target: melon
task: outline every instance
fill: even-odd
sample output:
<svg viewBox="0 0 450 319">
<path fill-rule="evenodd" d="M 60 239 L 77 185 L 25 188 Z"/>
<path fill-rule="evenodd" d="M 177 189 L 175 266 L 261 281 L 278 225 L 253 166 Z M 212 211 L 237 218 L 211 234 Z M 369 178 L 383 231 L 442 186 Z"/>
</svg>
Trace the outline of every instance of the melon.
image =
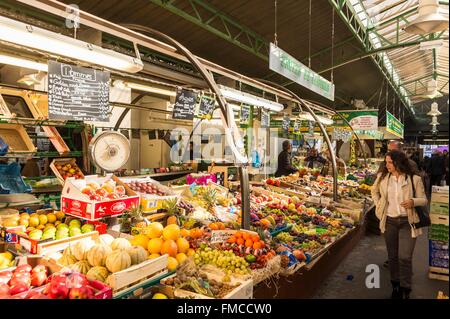
<svg viewBox="0 0 450 319">
<path fill-rule="evenodd" d="M 77 260 L 82 261 L 80 260 L 85 260 L 88 252 L 95 244 L 95 242 L 94 241 L 90 239 L 86 239 L 78 242 L 72 247 L 71 246 L 71 251 L 73 255 Z"/>
<path fill-rule="evenodd" d="M 111 252 L 112 254 L 112 250 L 109 246 L 102 244 L 96 244 L 88 251 L 86 256 L 88 261 L 91 266 L 104 266 L 105 264 L 106 258 Z"/>
<path fill-rule="evenodd" d="M 127 252 L 129 255 L 131 259 L 131 264 L 133 265 L 138 264 L 146 260 L 148 256 L 148 254 L 147 250 L 140 246 L 134 246 L 136 247 L 131 247 L 131 248 L 127 250 Z"/>
<path fill-rule="evenodd" d="M 117 272 L 125 269 L 131 266 L 131 258 L 129 254 L 124 250 L 123 249 L 119 249 L 112 252 L 106 259 L 106 268 L 111 272 Z"/>
<path fill-rule="evenodd" d="M 112 241 L 111 245 L 110 245 L 113 250 L 121 250 L 119 249 L 125 250 L 129 249 L 131 246 L 131 244 L 127 239 L 123 238 L 117 238 Z"/>
<path fill-rule="evenodd" d="M 63 265 L 64 266 L 69 266 L 76 263 L 77 261 L 77 260 L 73 255 L 69 254 L 63 254 L 62 257 L 57 260 L 59 264 Z"/>
<path fill-rule="evenodd" d="M 109 275 L 109 271 L 104 267 L 100 266 L 94 266 L 87 272 L 86 276 L 88 280 L 96 280 L 104 283 Z"/>
<path fill-rule="evenodd" d="M 99 243 L 108 245 L 109 246 L 110 246 L 114 239 L 114 237 L 108 234 L 103 234 L 99 236 Z"/>
<path fill-rule="evenodd" d="M 79 261 L 69 266 L 69 268 L 73 270 L 82 274 L 87 274 L 87 273 L 90 269 L 91 268 L 88 262 L 84 260 L 80 261 Z"/>
</svg>

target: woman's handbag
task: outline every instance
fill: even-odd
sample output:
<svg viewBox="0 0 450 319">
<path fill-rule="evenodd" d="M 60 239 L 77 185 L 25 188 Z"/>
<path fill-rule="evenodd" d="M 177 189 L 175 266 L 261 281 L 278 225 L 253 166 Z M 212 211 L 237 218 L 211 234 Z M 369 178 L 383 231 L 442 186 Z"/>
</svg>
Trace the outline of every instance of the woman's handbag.
<svg viewBox="0 0 450 319">
<path fill-rule="evenodd" d="M 417 211 L 417 213 L 419 218 L 419 222 L 418 223 L 414 223 L 412 224 L 413 228 L 420 228 L 427 227 L 431 225 L 431 222 L 428 209 L 426 206 L 418 206 L 413 208 Z M 410 176 L 412 185 L 413 194 L 413 198 L 415 198 L 416 192 L 414 183 L 413 178 L 413 176 Z"/>
</svg>

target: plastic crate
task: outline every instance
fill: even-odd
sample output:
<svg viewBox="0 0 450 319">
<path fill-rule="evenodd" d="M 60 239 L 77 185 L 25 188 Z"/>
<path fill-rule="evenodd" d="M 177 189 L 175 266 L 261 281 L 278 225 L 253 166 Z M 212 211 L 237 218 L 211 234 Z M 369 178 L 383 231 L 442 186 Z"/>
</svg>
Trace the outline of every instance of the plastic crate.
<svg viewBox="0 0 450 319">
<path fill-rule="evenodd" d="M 432 267 L 448 268 L 449 266 L 449 256 L 448 243 L 446 242 L 430 240 L 429 243 L 429 265 Z"/>
<path fill-rule="evenodd" d="M 0 164 L 0 177 L 1 175 L 0 184 L 0 194 L 7 194 L 26 193 L 30 193 L 32 189 L 28 184 L 26 184 L 21 176 L 20 165 L 17 163 L 13 163 L 5 165 Z"/>
</svg>

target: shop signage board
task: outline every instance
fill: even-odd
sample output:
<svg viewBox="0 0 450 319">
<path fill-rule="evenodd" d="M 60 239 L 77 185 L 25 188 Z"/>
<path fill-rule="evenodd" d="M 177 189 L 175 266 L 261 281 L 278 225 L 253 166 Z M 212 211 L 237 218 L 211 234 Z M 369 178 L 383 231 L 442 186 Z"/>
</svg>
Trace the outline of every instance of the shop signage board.
<svg viewBox="0 0 450 319">
<path fill-rule="evenodd" d="M 53 61 L 49 61 L 48 66 L 48 111 L 50 119 L 74 120 L 83 121 L 93 121 L 104 122 L 109 121 L 109 91 L 110 73 L 93 69 Z"/>
<path fill-rule="evenodd" d="M 197 117 L 202 118 L 212 118 L 215 107 L 215 98 L 211 97 L 204 95 L 203 97 L 202 95 L 199 105 L 197 115 Z"/>
<path fill-rule="evenodd" d="M 367 131 L 374 130 L 374 131 L 378 130 L 378 110 L 344 110 L 339 112 L 350 124 L 353 130 L 363 130 Z M 348 126 L 346 122 L 341 118 L 337 115 L 333 115 L 334 126 L 344 127 Z"/>
<path fill-rule="evenodd" d="M 278 73 L 293 81 L 334 102 L 334 96 L 335 86 L 330 82 L 304 65 L 293 57 L 272 43 L 270 43 L 269 68 L 273 71 Z"/>
<path fill-rule="evenodd" d="M 197 102 L 197 95 L 194 91 L 182 89 L 178 89 L 173 109 L 172 118 L 174 119 L 189 120 L 193 120 L 194 116 L 195 107 Z"/>
<path fill-rule="evenodd" d="M 264 128 L 269 128 L 270 126 L 270 113 L 264 110 L 265 109 L 260 109 L 261 119 L 261 127 Z"/>
<path fill-rule="evenodd" d="M 243 125 L 248 125 L 250 122 L 250 116 L 251 110 L 250 106 L 243 104 L 241 105 L 240 116 L 240 124 Z"/>
<path fill-rule="evenodd" d="M 404 130 L 404 125 L 393 115 L 390 112 L 386 111 L 386 131 L 397 136 L 401 138 L 403 138 Z"/>
</svg>

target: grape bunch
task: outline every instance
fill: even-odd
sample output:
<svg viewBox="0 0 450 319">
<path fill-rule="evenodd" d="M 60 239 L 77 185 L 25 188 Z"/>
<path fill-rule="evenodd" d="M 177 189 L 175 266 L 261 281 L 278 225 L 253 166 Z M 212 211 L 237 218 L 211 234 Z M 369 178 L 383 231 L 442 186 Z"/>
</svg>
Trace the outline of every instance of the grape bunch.
<svg viewBox="0 0 450 319">
<path fill-rule="evenodd" d="M 249 265 L 245 259 L 241 257 L 237 256 L 230 250 L 222 250 L 212 249 L 209 247 L 205 247 L 207 248 L 202 249 L 194 254 L 194 261 L 197 266 L 201 266 L 205 264 L 211 264 L 221 269 L 228 275 L 234 274 L 245 275 L 250 273 Z"/>
<path fill-rule="evenodd" d="M 293 236 L 286 232 L 282 232 L 275 236 L 277 240 L 282 242 L 287 243 L 291 242 L 294 238 Z"/>
<path fill-rule="evenodd" d="M 181 199 L 178 204 L 179 207 L 185 209 L 186 213 L 189 214 L 193 212 L 194 210 L 194 208 L 192 204 L 182 199 Z"/>
</svg>

